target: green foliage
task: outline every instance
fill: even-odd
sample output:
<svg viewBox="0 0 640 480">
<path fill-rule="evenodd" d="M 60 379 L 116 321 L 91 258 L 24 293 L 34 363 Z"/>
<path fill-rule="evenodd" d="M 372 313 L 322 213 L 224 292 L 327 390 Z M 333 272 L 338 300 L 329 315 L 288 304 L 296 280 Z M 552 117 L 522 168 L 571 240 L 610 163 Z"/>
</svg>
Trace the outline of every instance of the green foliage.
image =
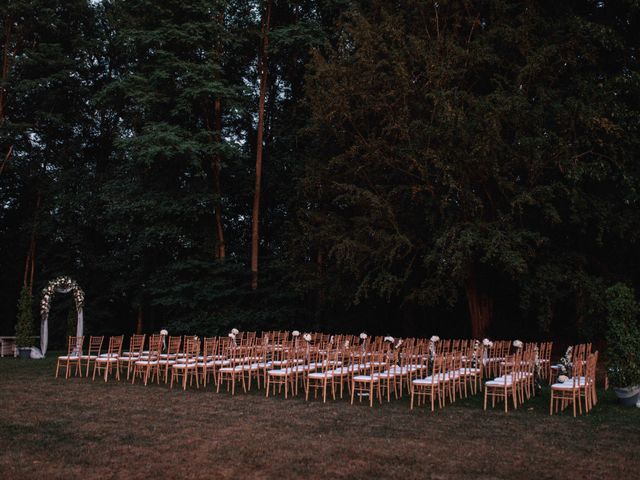
<svg viewBox="0 0 640 480">
<path fill-rule="evenodd" d="M 265 127 L 260 291 L 249 291 L 250 218 L 255 157 L 260 0 L 68 0 L 17 0 L 0 4 L 2 50 L 9 54 L 5 117 L 0 130 L 0 163 L 11 146 L 14 153 L 0 176 L 0 278 L 9 288 L 0 291 L 0 330 L 10 332 L 31 231 L 37 240 L 36 289 L 65 271 L 87 289 L 87 325 L 97 333 L 131 332 L 142 309 L 145 331 L 167 325 L 176 332 L 225 333 L 230 328 L 326 328 L 387 333 L 396 328 L 411 336 L 421 329 L 460 335 L 468 327 L 466 292 L 476 290 L 495 304 L 496 333 L 595 338 L 604 330 L 605 286 L 621 280 L 639 286 L 640 176 L 639 152 L 640 76 L 637 52 L 640 12 L 637 2 L 586 2 L 321 0 L 273 1 Z M 226 243 L 226 261 L 217 260 L 215 211 L 221 211 Z M 215 132 L 215 100 L 220 100 L 222 131 Z"/>
<path fill-rule="evenodd" d="M 608 325 L 607 334 L 608 376 L 612 386 L 622 388 L 640 385 L 640 306 L 635 297 L 634 290 L 627 285 L 619 283 L 607 289 L 607 297 Z"/>
<path fill-rule="evenodd" d="M 18 304 L 18 315 L 15 328 L 16 340 L 17 347 L 29 347 L 33 346 L 34 327 L 32 308 L 32 298 L 31 294 L 27 288 L 23 287 L 20 293 L 20 296 Z"/>
<path fill-rule="evenodd" d="M 366 2 L 352 10 L 341 26 L 342 35 L 327 55 L 316 55 L 306 89 L 313 117 L 310 132 L 316 142 L 300 184 L 308 208 L 300 208 L 301 229 L 314 247 L 327 252 L 327 290 L 335 286 L 345 305 L 379 298 L 400 303 L 416 301 L 424 305 L 455 304 L 471 281 L 495 298 L 500 308 L 513 304 L 513 298 L 495 285 L 509 284 L 519 298 L 521 310 L 512 313 L 548 332 L 559 310 L 569 310 L 578 323 L 589 323 L 602 302 L 596 285 L 637 268 L 638 176 L 636 123 L 640 85 L 637 80 L 638 63 L 630 53 L 636 35 L 618 23 L 619 14 L 637 24 L 638 6 L 581 5 L 571 2 L 525 4 L 507 0 L 495 2 Z M 593 327 L 584 325 L 577 330 L 594 333 Z"/>
</svg>

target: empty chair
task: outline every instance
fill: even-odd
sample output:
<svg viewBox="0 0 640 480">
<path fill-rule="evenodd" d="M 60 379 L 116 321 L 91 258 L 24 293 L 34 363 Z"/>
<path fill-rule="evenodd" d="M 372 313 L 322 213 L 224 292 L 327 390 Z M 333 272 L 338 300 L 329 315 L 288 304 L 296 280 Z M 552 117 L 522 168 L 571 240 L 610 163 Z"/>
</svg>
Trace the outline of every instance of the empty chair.
<svg viewBox="0 0 640 480">
<path fill-rule="evenodd" d="M 88 349 L 87 354 L 81 356 L 81 360 L 86 362 L 86 370 L 85 377 L 88 377 L 89 373 L 89 369 L 92 362 L 96 360 L 100 354 L 104 338 L 103 336 L 91 336 Z"/>
<path fill-rule="evenodd" d="M 57 360 L 56 371 L 56 378 L 58 377 L 60 366 L 65 367 L 65 378 L 69 378 L 71 368 L 75 366 L 75 374 L 78 375 L 81 370 L 82 350 L 83 348 L 84 336 L 69 336 L 68 338 L 67 355 L 59 356 Z"/>
<path fill-rule="evenodd" d="M 100 355 L 95 359 L 93 375 L 93 380 L 95 380 L 96 373 L 104 372 L 104 381 L 106 382 L 110 373 L 115 369 L 116 379 L 119 381 L 120 377 L 119 358 L 122 352 L 123 336 L 115 336 L 110 338 L 107 353 Z"/>
</svg>

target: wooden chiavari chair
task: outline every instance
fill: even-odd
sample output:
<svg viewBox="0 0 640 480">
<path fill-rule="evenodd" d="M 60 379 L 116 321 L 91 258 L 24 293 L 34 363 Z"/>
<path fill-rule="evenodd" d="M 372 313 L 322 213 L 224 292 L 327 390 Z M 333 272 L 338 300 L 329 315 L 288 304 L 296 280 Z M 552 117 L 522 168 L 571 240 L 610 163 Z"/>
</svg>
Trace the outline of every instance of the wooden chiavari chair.
<svg viewBox="0 0 640 480">
<path fill-rule="evenodd" d="M 325 351 L 316 350 L 312 355 L 314 361 L 320 366 L 314 371 L 309 371 L 305 378 L 305 399 L 309 401 L 309 393 L 312 388 L 316 399 L 318 390 L 322 390 L 323 403 L 326 403 L 327 387 L 331 385 L 333 399 L 335 400 L 335 385 L 333 379 L 333 373 L 338 356 L 337 351 L 331 350 L 323 350 Z"/>
<path fill-rule="evenodd" d="M 248 347 L 240 345 L 231 345 L 228 355 L 229 364 L 218 369 L 217 392 L 219 392 L 221 383 L 225 380 L 227 381 L 227 391 L 231 390 L 232 396 L 235 395 L 235 386 L 237 381 L 241 381 L 244 390 L 246 393 L 246 387 L 244 371 L 245 365 L 251 361 L 247 356 L 248 352 Z"/>
<path fill-rule="evenodd" d="M 203 387 L 206 387 L 208 379 L 211 375 L 215 375 L 215 358 L 217 349 L 217 337 L 208 337 L 203 339 L 203 351 L 201 356 L 198 356 L 196 366 L 197 372 L 200 377 Z M 215 381 L 215 376 L 214 377 L 214 383 Z"/>
<path fill-rule="evenodd" d="M 492 407 L 495 407 L 495 399 L 504 401 L 505 413 L 508 409 L 509 397 L 512 397 L 514 408 L 517 408 L 518 394 L 517 380 L 518 376 L 519 360 L 515 356 L 507 356 L 502 364 L 503 368 L 503 375 L 492 380 L 485 382 L 484 401 L 484 408 L 486 411 L 488 397 L 492 398 Z"/>
<path fill-rule="evenodd" d="M 196 387 L 199 388 L 199 379 L 197 373 L 197 360 L 200 350 L 200 340 L 196 337 L 189 337 L 185 336 L 184 343 L 185 347 L 184 356 L 180 359 L 176 360 L 176 363 L 171 366 L 171 373 L 170 388 L 172 388 L 175 379 L 182 381 L 183 390 L 186 390 L 187 382 L 191 385 L 195 377 Z"/>
<path fill-rule="evenodd" d="M 179 354 L 182 343 L 182 336 L 169 336 L 167 347 L 167 352 L 160 354 L 160 357 L 158 361 L 158 375 L 163 377 L 164 383 L 168 383 L 168 373 L 172 366 L 177 363 L 177 359 Z"/>
<path fill-rule="evenodd" d="M 109 340 L 108 350 L 106 354 L 99 355 L 94 361 L 93 380 L 95 380 L 96 373 L 104 372 L 104 379 L 107 383 L 109 374 L 115 369 L 116 379 L 120 380 L 119 358 L 121 354 L 123 341 L 124 336 L 120 335 L 121 336 L 112 336 Z"/>
<path fill-rule="evenodd" d="M 423 399 L 426 403 L 426 398 L 430 397 L 431 411 L 433 411 L 435 406 L 435 399 L 437 395 L 439 408 L 443 408 L 443 398 L 442 381 L 444 377 L 443 371 L 445 359 L 442 355 L 435 357 L 432 363 L 431 374 L 425 377 L 412 380 L 410 390 L 411 397 L 410 410 L 414 408 L 414 398 L 417 397 L 417 403 L 418 407 Z"/>
<path fill-rule="evenodd" d="M 71 367 L 75 366 L 75 375 L 77 376 L 82 370 L 81 366 L 82 354 L 83 350 L 84 336 L 69 336 L 68 338 L 67 355 L 57 357 L 56 372 L 55 378 L 58 378 L 59 370 L 61 366 L 65 368 L 65 379 L 69 379 L 70 369 Z"/>
<path fill-rule="evenodd" d="M 86 361 L 86 368 L 85 377 L 88 377 L 89 373 L 90 365 L 100 354 L 104 338 L 103 336 L 91 336 L 90 338 L 88 350 L 86 355 L 81 355 L 81 360 Z"/>
<path fill-rule="evenodd" d="M 131 336 L 129 344 L 129 350 L 122 353 L 122 354 L 119 358 L 119 369 L 124 369 L 126 365 L 127 373 L 126 377 L 129 381 L 131 371 L 133 370 L 134 363 L 141 357 L 144 346 L 145 334 L 135 334 Z"/>
<path fill-rule="evenodd" d="M 266 397 L 269 397 L 270 387 L 273 387 L 273 394 L 275 394 L 276 385 L 278 389 L 279 392 L 284 385 L 285 393 L 285 398 L 288 398 L 288 395 L 290 388 L 293 392 L 294 365 L 298 365 L 298 355 L 297 348 L 294 346 L 295 340 L 291 344 L 282 350 L 282 360 L 279 361 L 278 367 L 267 371 L 266 393 Z"/>
<path fill-rule="evenodd" d="M 151 335 L 149 342 L 149 347 L 146 355 L 142 355 L 134 362 L 134 366 L 131 383 L 135 383 L 135 379 L 138 377 L 142 378 L 145 386 L 146 386 L 150 377 L 153 382 L 154 375 L 158 384 L 159 382 L 160 373 L 159 370 L 159 363 L 162 350 L 163 336 L 161 335 Z"/>
<path fill-rule="evenodd" d="M 579 413 L 582 414 L 581 392 L 580 379 L 582 375 L 582 369 L 583 365 L 581 361 L 573 361 L 572 378 L 562 383 L 555 383 L 551 385 L 550 415 L 553 415 L 555 405 L 555 413 L 558 413 L 558 408 L 564 410 L 568 404 L 572 404 L 573 410 L 573 416 L 576 417 L 576 407 L 578 407 Z"/>
<path fill-rule="evenodd" d="M 484 351 L 482 343 L 478 341 L 477 345 L 473 340 L 466 345 L 465 350 L 465 353 L 462 359 L 462 367 L 460 371 L 462 380 L 465 384 L 465 397 L 467 396 L 466 385 L 468 384 L 473 395 L 477 394 L 478 386 L 482 391 L 483 365 L 483 353 Z"/>
<path fill-rule="evenodd" d="M 381 389 L 380 374 L 388 364 L 384 353 L 374 352 L 369 355 L 364 364 L 364 368 L 362 374 L 354 375 L 351 379 L 351 404 L 353 404 L 356 392 L 359 396 L 360 403 L 364 394 L 369 395 L 370 408 L 373 406 L 374 395 L 377 394 L 380 404 L 382 403 L 382 396 Z"/>
</svg>

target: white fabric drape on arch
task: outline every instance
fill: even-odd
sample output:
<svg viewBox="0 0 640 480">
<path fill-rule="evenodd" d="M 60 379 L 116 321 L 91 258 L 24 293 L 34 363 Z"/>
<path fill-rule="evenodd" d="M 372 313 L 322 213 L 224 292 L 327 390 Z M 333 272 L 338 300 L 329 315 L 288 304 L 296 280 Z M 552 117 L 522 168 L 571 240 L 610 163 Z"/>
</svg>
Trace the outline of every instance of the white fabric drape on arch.
<svg viewBox="0 0 640 480">
<path fill-rule="evenodd" d="M 31 354 L 31 358 L 38 359 L 44 358 L 45 357 L 48 345 L 48 315 L 44 315 L 41 320 L 40 349 L 33 347 Z M 77 311 L 77 321 L 76 336 L 83 336 L 83 311 L 81 306 Z M 72 289 L 56 289 L 56 293 L 69 293 Z"/>
</svg>

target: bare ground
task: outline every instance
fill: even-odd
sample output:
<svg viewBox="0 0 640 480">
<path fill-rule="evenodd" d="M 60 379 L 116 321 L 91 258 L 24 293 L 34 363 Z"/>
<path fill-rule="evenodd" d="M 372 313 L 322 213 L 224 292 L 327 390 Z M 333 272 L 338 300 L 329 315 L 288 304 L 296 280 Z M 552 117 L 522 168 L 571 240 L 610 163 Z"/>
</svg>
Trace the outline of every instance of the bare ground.
<svg viewBox="0 0 640 480">
<path fill-rule="evenodd" d="M 601 479 L 640 478 L 640 409 L 618 407 L 611 393 L 600 392 L 600 402 L 591 414 L 575 419 L 568 414 L 548 416 L 549 391 L 527 402 L 520 410 L 506 414 L 501 409 L 483 412 L 479 396 L 458 402 L 434 413 L 422 408 L 410 412 L 407 399 L 369 408 L 366 404 L 350 406 L 348 401 L 306 402 L 302 399 L 266 398 L 261 390 L 235 396 L 206 389 L 170 390 L 163 385 L 147 386 L 74 378 L 67 380 L 54 378 L 54 355 L 43 361 L 0 360 L 0 478 L 89 479 L 130 478 L 356 478 L 507 479 Z"/>
</svg>

